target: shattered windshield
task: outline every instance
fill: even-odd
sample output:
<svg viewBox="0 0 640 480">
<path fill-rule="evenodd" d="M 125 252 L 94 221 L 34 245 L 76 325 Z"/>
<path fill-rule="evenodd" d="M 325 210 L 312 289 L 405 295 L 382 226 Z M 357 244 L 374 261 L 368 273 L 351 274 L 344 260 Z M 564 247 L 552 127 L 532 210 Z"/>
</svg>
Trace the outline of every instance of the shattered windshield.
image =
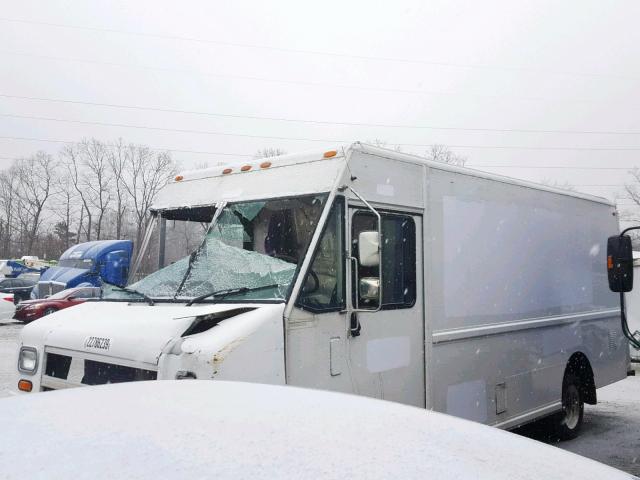
<svg viewBox="0 0 640 480">
<path fill-rule="evenodd" d="M 192 254 L 182 258 L 135 283 L 129 285 L 129 289 L 138 291 L 154 298 L 190 299 L 221 290 L 238 289 L 251 289 L 225 295 L 225 300 L 274 300 L 285 299 L 296 274 L 298 266 L 304 258 L 312 235 L 317 225 L 326 196 L 322 195 L 229 204 L 223 208 L 216 221 L 208 230 L 199 248 Z"/>
</svg>

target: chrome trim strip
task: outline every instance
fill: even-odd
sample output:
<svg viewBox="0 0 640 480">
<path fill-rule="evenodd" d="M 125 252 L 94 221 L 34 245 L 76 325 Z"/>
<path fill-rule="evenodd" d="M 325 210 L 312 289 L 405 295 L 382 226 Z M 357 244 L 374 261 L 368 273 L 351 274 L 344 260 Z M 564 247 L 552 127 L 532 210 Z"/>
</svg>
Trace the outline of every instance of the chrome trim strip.
<svg viewBox="0 0 640 480">
<path fill-rule="evenodd" d="M 454 341 L 507 333 L 529 329 L 562 325 L 567 323 L 596 320 L 619 315 L 620 309 L 610 309 L 601 311 L 593 312 L 528 319 L 511 322 L 499 323 L 478 326 L 476 327 L 453 329 L 440 331 L 432 333 L 432 342 L 435 344 L 445 343 Z"/>
<path fill-rule="evenodd" d="M 41 387 L 50 388 L 56 390 L 70 388 L 82 387 L 89 386 L 83 384 L 57 378 L 42 374 Z"/>
<path fill-rule="evenodd" d="M 504 429 L 514 428 L 539 418 L 556 412 L 557 411 L 561 410 L 562 406 L 561 402 L 557 401 L 542 407 L 511 418 L 505 421 L 492 424 L 493 427 Z"/>
</svg>

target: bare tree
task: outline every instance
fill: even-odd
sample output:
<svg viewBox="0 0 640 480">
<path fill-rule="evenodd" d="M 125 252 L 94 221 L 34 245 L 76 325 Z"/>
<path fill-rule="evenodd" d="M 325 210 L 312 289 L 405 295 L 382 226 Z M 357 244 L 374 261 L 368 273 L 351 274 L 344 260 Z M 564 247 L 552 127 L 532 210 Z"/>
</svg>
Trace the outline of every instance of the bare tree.
<svg viewBox="0 0 640 480">
<path fill-rule="evenodd" d="M 52 194 L 55 170 L 55 163 L 52 156 L 41 151 L 27 158 L 16 161 L 17 187 L 16 191 L 17 197 L 20 201 L 24 210 L 23 226 L 26 239 L 25 246 L 29 253 L 32 249 L 42 222 L 42 213 L 45 205 Z"/>
<path fill-rule="evenodd" d="M 76 236 L 71 230 L 77 208 L 76 203 L 77 195 L 72 183 L 68 175 L 63 175 L 55 181 L 54 192 L 55 206 L 52 210 L 54 214 L 59 218 L 59 222 L 55 225 L 55 232 L 62 242 L 62 246 L 65 250 L 69 248 L 72 238 Z"/>
<path fill-rule="evenodd" d="M 640 169 L 637 166 L 628 172 L 632 178 L 632 182 L 625 184 L 625 191 L 627 195 L 626 197 L 620 197 L 631 201 L 633 204 L 631 210 L 627 210 L 622 217 L 624 220 L 636 223 L 640 222 L 640 218 L 637 213 L 640 206 Z"/>
<path fill-rule="evenodd" d="M 393 149 L 390 143 L 386 141 L 381 139 L 376 138 L 372 140 L 366 140 L 365 143 L 373 145 L 379 147 L 383 148 L 392 149 L 397 152 L 401 152 L 403 151 L 401 146 L 399 145 L 395 145 L 394 144 Z"/>
<path fill-rule="evenodd" d="M 175 164 L 168 152 L 155 153 L 145 146 L 137 146 L 132 144 L 127 147 L 126 164 L 126 176 L 123 184 L 130 198 L 136 223 L 136 247 L 138 248 L 149 224 L 150 215 L 149 210 L 159 191 L 175 174 Z"/>
<path fill-rule="evenodd" d="M 123 224 L 128 204 L 128 200 L 126 194 L 125 178 L 127 162 L 127 147 L 121 138 L 108 150 L 108 155 L 109 163 L 114 182 L 113 186 L 115 195 L 116 232 L 115 234 L 117 239 L 121 239 L 123 232 Z"/>
<path fill-rule="evenodd" d="M 86 213 L 88 224 L 86 230 L 86 241 L 91 241 L 92 223 L 92 214 L 89 203 L 89 196 L 84 187 L 84 175 L 82 169 L 81 153 L 78 145 L 66 145 L 59 154 L 67 171 L 70 180 L 81 201 L 82 205 L 81 218 L 78 227 L 77 238 L 79 241 L 84 222 L 84 216 Z"/>
<path fill-rule="evenodd" d="M 107 150 L 103 143 L 95 139 L 88 140 L 84 139 L 78 145 L 82 160 L 83 172 L 81 176 L 83 186 L 88 198 L 88 201 L 95 210 L 95 235 L 97 240 L 101 240 L 102 226 L 104 216 L 111 201 L 111 193 L 110 186 L 112 178 L 108 158 Z"/>
<path fill-rule="evenodd" d="M 12 245 L 13 235 L 15 228 L 15 222 L 16 186 L 17 182 L 16 167 L 12 165 L 9 169 L 0 173 L 0 205 L 2 220 L 1 227 L 2 257 L 10 257 L 12 253 L 11 249 Z"/>
<path fill-rule="evenodd" d="M 539 182 L 543 185 L 549 186 L 551 187 L 569 191 L 574 191 L 576 190 L 574 186 L 570 184 L 566 181 L 562 182 L 555 180 L 547 178 L 544 178 Z"/>
<path fill-rule="evenodd" d="M 281 148 L 277 148 L 267 147 L 269 148 L 264 148 L 257 151 L 254 155 L 254 159 L 268 158 L 286 154 L 287 152 Z"/>
<path fill-rule="evenodd" d="M 459 155 L 450 150 L 447 146 L 440 144 L 435 144 L 431 146 L 430 150 L 426 152 L 427 159 L 438 162 L 459 166 L 463 166 L 466 164 L 467 158 Z"/>
</svg>

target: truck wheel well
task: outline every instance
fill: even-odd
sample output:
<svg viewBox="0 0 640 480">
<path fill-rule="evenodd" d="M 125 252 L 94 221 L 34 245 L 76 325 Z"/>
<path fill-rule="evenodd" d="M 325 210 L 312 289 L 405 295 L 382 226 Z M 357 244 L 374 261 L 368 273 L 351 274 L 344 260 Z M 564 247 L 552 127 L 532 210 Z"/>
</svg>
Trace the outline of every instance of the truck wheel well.
<svg viewBox="0 0 640 480">
<path fill-rule="evenodd" d="M 570 357 L 565 369 L 564 378 L 570 373 L 576 376 L 580 379 L 580 385 L 581 395 L 585 403 L 595 405 L 597 402 L 596 390 L 593 371 L 589 361 L 585 354 L 581 352 L 576 352 Z"/>
</svg>

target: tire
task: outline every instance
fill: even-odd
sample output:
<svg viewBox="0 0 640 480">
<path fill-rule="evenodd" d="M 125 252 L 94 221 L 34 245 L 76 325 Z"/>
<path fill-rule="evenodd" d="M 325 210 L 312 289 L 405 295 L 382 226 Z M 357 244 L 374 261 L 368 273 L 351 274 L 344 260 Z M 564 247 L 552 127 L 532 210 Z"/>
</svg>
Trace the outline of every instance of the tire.
<svg viewBox="0 0 640 480">
<path fill-rule="evenodd" d="M 583 423 L 584 405 L 583 390 L 581 386 L 580 378 L 572 372 L 566 372 L 563 380 L 562 397 L 562 411 L 556 416 L 556 432 L 560 440 L 568 440 L 576 438 L 578 435 Z"/>
<path fill-rule="evenodd" d="M 57 311 L 57 309 L 50 307 L 44 310 L 46 311 L 43 312 L 43 316 L 46 316 L 51 314 Z"/>
</svg>

